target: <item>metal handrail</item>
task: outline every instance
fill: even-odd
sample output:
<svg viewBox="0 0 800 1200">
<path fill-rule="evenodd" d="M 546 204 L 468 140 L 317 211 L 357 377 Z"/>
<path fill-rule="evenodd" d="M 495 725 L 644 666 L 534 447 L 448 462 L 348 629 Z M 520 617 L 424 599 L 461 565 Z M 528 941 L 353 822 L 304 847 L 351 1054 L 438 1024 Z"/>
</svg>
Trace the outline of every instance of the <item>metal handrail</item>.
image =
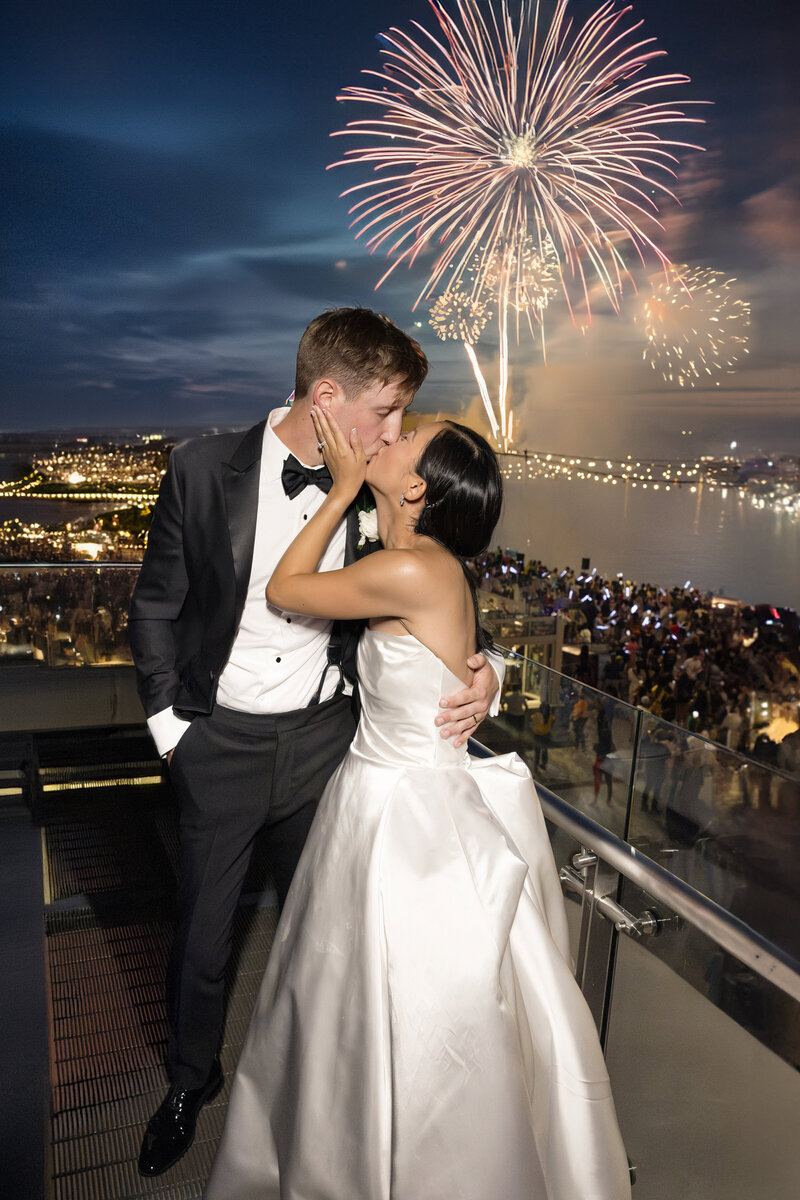
<svg viewBox="0 0 800 1200">
<path fill-rule="evenodd" d="M 721 906 L 615 835 L 537 782 L 536 787 L 545 817 L 584 846 L 589 848 L 616 871 L 701 932 L 711 940 L 796 1001 L 800 1001 L 800 962 Z M 493 757 L 493 751 L 471 739 L 470 750 L 480 757 Z"/>
</svg>

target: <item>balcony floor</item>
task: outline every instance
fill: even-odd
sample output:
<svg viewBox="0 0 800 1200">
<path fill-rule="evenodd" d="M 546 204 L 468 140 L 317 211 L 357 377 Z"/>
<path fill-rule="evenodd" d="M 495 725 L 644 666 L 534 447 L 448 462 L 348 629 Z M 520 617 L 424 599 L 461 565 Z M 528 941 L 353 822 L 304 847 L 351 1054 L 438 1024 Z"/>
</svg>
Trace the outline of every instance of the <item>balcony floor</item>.
<svg viewBox="0 0 800 1200">
<path fill-rule="evenodd" d="M 222 1129 L 230 1084 L 277 921 L 276 908 L 241 908 L 238 915 L 222 1060 L 227 1083 L 216 1101 L 202 1110 L 194 1144 L 186 1156 L 163 1176 L 151 1181 L 140 1178 L 135 1165 L 147 1121 L 168 1087 L 163 1061 L 166 1033 L 163 994 L 164 971 L 171 932 L 169 921 L 153 920 L 122 924 L 99 923 L 91 909 L 81 908 L 48 919 L 47 952 L 51 999 L 52 1145 L 53 1196 L 58 1200 L 160 1198 L 164 1200 L 189 1200 L 201 1196 Z"/>
<path fill-rule="evenodd" d="M 45 963 L 49 1032 L 51 1132 L 48 1196 L 56 1200 L 136 1200 L 140 1197 L 192 1200 L 201 1196 L 223 1125 L 230 1084 L 277 923 L 277 912 L 264 885 L 266 863 L 259 848 L 244 889 L 250 901 L 238 911 L 229 976 L 229 1000 L 221 1055 L 226 1084 L 216 1101 L 201 1111 L 194 1145 L 182 1160 L 158 1179 L 144 1180 L 135 1165 L 147 1121 L 169 1085 L 163 1063 L 166 1040 L 164 978 L 172 931 L 171 914 L 177 842 L 172 802 L 166 787 L 121 787 L 90 791 L 77 790 L 50 802 L 41 834 L 45 908 Z"/>
</svg>

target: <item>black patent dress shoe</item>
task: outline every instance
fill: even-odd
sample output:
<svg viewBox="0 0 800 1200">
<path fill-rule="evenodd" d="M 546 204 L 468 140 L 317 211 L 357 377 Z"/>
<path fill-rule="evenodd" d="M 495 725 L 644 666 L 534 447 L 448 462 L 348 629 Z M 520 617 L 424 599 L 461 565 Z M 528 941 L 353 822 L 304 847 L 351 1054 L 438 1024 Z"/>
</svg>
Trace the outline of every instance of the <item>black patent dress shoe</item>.
<svg viewBox="0 0 800 1200">
<path fill-rule="evenodd" d="M 187 1089 L 175 1084 L 171 1086 L 164 1100 L 149 1122 L 144 1137 L 138 1163 L 139 1174 L 148 1177 L 159 1176 L 180 1159 L 190 1147 L 194 1139 L 197 1119 L 201 1107 L 215 1098 L 223 1087 L 224 1079 L 220 1063 L 216 1058 L 206 1084 L 196 1089 Z"/>
</svg>

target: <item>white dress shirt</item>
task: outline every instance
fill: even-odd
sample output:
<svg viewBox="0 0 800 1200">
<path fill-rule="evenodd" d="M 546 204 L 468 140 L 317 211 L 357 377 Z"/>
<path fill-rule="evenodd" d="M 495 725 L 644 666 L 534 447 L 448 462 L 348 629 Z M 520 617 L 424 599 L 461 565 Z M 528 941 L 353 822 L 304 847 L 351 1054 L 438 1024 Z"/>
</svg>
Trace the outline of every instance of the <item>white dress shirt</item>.
<svg viewBox="0 0 800 1200">
<path fill-rule="evenodd" d="M 231 652 L 219 678 L 216 701 L 224 707 L 248 713 L 279 713 L 305 707 L 315 695 L 326 664 L 332 621 L 286 613 L 268 604 L 265 594 L 266 585 L 284 551 L 323 502 L 325 493 L 311 484 L 291 501 L 284 491 L 281 480 L 282 467 L 290 452 L 274 431 L 289 411 L 288 407 L 271 411 L 264 432 L 252 567 L 244 609 Z M 172 750 L 189 725 L 169 707 L 148 719 L 148 725 L 160 755 Z M 344 566 L 346 520 L 341 521 L 320 561 L 319 570 L 334 570 Z M 333 667 L 327 672 L 320 699 L 321 703 L 334 694 L 340 673 Z"/>
</svg>

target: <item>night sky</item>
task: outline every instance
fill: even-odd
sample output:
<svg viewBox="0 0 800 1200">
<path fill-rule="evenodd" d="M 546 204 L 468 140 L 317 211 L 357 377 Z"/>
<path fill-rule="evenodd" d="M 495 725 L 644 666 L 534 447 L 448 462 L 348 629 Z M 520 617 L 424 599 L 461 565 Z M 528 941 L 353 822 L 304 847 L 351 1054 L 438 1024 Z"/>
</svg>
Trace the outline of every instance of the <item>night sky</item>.
<svg viewBox="0 0 800 1200">
<path fill-rule="evenodd" d="M 364 178 L 363 168 L 324 171 L 346 146 L 327 135 L 364 111 L 335 102 L 337 90 L 360 82 L 361 69 L 379 67 L 379 32 L 415 19 L 433 25 L 424 0 L 350 0 L 343 4 L 259 0 L 62 3 L 27 0 L 6 7 L 0 40 L 2 170 L 0 300 L 0 429 L 132 427 L 245 427 L 282 400 L 292 388 L 296 342 L 306 323 L 323 308 L 356 302 L 381 308 L 420 338 L 433 364 L 418 407 L 467 410 L 477 391 L 461 348 L 435 339 L 426 308 L 410 311 L 424 275 L 401 271 L 375 295 L 384 260 L 371 259 L 351 237 L 342 189 Z M 522 420 L 523 443 L 577 453 L 720 452 L 734 439 L 749 450 L 800 451 L 798 316 L 800 293 L 800 104 L 797 83 L 798 6 L 795 0 L 639 0 L 634 9 L 668 54 L 658 68 L 687 73 L 693 81 L 674 95 L 713 101 L 698 137 L 708 152 L 689 156 L 676 187 L 684 206 L 666 209 L 664 244 L 674 261 L 716 267 L 737 278 L 753 307 L 750 359 L 717 390 L 682 393 L 662 383 L 641 360 L 641 336 L 630 318 L 638 303 L 631 293 L 621 319 L 601 311 L 587 334 L 578 334 L 559 305 L 548 314 L 548 366 L 528 340 L 512 353 L 512 385 Z M 478 349 L 489 367 L 493 349 L 489 338 Z M 576 0 L 577 16 L 591 6 Z"/>
</svg>

